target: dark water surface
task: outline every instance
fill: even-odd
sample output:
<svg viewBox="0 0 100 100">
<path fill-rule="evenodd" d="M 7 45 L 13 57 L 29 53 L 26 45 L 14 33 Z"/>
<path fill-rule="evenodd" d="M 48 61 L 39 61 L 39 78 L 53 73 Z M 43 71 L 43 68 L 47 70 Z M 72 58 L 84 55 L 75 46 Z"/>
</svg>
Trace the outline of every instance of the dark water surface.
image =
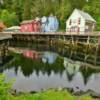
<svg viewBox="0 0 100 100">
<path fill-rule="evenodd" d="M 13 88 L 17 90 L 18 91 L 22 92 L 39 91 L 48 89 L 53 88 L 73 88 L 74 91 L 78 91 L 81 90 L 86 91 L 90 89 L 98 93 L 100 93 L 100 70 L 96 69 L 91 69 L 87 67 L 83 67 L 82 68 L 81 63 L 82 62 L 69 60 L 66 56 L 67 55 L 68 55 L 66 50 L 61 48 L 49 46 L 47 45 L 40 45 L 24 43 L 25 44 L 21 43 L 15 44 L 16 43 L 12 44 L 10 45 L 14 47 L 26 48 L 27 46 L 27 49 L 34 50 L 41 53 L 41 58 L 35 59 L 33 59 L 27 58 L 22 55 L 17 54 L 13 54 L 14 57 L 12 61 L 11 61 L 3 67 L 3 69 L 2 73 L 5 73 L 6 75 L 6 80 L 10 80 L 14 78 L 17 80 L 14 83 Z"/>
</svg>

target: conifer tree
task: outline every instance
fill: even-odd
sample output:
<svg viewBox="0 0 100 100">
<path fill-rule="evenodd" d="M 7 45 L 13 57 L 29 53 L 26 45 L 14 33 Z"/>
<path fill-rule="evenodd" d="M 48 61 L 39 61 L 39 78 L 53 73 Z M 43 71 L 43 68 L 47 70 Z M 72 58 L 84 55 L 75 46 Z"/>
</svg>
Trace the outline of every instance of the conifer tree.
<svg viewBox="0 0 100 100">
<path fill-rule="evenodd" d="M 82 9 L 84 6 L 86 2 L 86 0 L 70 0 L 70 4 L 71 4 L 73 9 L 77 8 L 78 9 Z"/>
<path fill-rule="evenodd" d="M 4 8 L 8 10 L 8 11 L 12 11 L 12 5 L 13 3 L 12 2 L 14 1 L 10 0 L 3 0 L 3 4 Z"/>
<path fill-rule="evenodd" d="M 22 17 L 23 15 L 23 20 L 27 20 L 31 19 L 31 5 L 30 0 L 25 0 L 23 8 L 23 13 Z"/>
<path fill-rule="evenodd" d="M 15 1 L 17 0 L 14 0 L 13 3 L 12 7 L 12 11 L 16 13 L 17 19 L 16 18 L 17 22 L 18 24 L 21 20 L 22 22 L 21 13 L 21 9 L 20 5 L 19 0 Z"/>
<path fill-rule="evenodd" d="M 84 11 L 88 12 L 91 16 L 92 15 L 97 22 L 96 25 L 97 23 L 96 28 L 96 30 L 100 30 L 100 4 L 99 0 L 89 0 L 87 4 L 83 7 Z"/>
</svg>

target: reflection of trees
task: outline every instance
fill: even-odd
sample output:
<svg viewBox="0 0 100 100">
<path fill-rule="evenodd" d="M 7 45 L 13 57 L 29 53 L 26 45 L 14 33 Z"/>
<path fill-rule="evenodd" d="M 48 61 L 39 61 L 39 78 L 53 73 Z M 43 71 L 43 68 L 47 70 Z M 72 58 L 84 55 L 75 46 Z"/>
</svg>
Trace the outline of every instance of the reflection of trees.
<svg viewBox="0 0 100 100">
<path fill-rule="evenodd" d="M 61 73 L 59 74 L 63 75 L 62 74 L 64 70 L 63 63 L 63 59 L 59 57 L 58 57 L 54 63 L 53 64 L 45 63 L 45 64 L 41 62 L 43 61 L 39 60 L 33 60 L 29 58 L 26 58 L 21 55 L 18 55 L 14 61 L 11 62 L 13 63 L 8 64 L 6 68 L 10 68 L 15 67 L 15 72 L 17 73 L 19 65 L 21 68 L 21 70 L 25 76 L 30 76 L 34 71 L 38 76 L 40 71 L 41 72 L 43 72 L 41 73 L 45 75 L 46 73 L 48 76 L 51 75 L 52 70 L 55 74 Z"/>
<path fill-rule="evenodd" d="M 100 69 L 94 69 L 86 66 L 83 68 L 81 68 L 81 72 L 84 78 L 84 83 L 87 84 L 89 77 L 92 76 L 93 73 L 100 73 Z"/>
<path fill-rule="evenodd" d="M 45 74 L 49 76 L 53 71 L 55 74 L 59 74 L 62 75 L 64 70 L 65 70 L 64 67 L 63 63 L 64 59 L 58 56 L 58 57 L 54 63 L 53 64 L 49 64 L 48 62 L 44 64 L 41 60 L 34 60 L 27 58 L 23 57 L 22 55 L 18 55 L 14 54 L 15 59 L 10 63 L 5 66 L 7 67 L 3 67 L 3 71 L 5 68 L 9 69 L 13 67 L 15 68 L 15 73 L 17 74 L 19 68 L 18 68 L 20 65 L 21 69 L 21 70 L 25 76 L 30 76 L 34 71 L 38 77 L 40 72 L 44 75 L 45 75 Z M 69 64 L 71 63 L 66 60 L 68 60 L 67 58 L 65 59 L 66 63 L 70 63 L 67 65 L 69 66 L 65 66 L 66 70 L 66 74 L 70 82 L 72 80 L 73 78 L 73 77 L 76 73 L 76 72 L 80 71 L 76 68 L 78 65 L 79 64 Z M 84 79 L 84 83 L 86 84 L 88 80 L 89 77 L 94 73 L 100 73 L 100 70 L 96 69 L 94 69 L 90 68 L 86 66 L 84 67 L 80 67 L 80 70 L 82 74 Z M 70 67 L 68 68 L 72 69 L 72 72 L 74 73 L 70 74 L 70 69 L 69 71 L 67 67 Z"/>
</svg>

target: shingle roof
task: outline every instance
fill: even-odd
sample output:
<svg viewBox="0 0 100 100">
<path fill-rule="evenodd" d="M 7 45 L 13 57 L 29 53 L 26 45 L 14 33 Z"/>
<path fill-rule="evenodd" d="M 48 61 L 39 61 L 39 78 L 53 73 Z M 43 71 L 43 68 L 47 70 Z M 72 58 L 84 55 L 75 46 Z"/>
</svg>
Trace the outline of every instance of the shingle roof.
<svg viewBox="0 0 100 100">
<path fill-rule="evenodd" d="M 90 21 L 96 22 L 92 17 L 91 15 L 83 11 L 76 9 L 75 8 L 76 12 L 77 10 L 78 12 L 85 20 Z"/>
</svg>

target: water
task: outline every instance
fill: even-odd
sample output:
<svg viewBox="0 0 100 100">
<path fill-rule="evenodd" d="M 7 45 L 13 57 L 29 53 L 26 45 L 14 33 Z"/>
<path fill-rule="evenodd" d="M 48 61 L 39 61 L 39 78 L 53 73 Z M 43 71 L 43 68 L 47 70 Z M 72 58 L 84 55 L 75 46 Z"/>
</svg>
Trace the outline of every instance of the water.
<svg viewBox="0 0 100 100">
<path fill-rule="evenodd" d="M 33 45 L 28 44 L 25 46 L 21 44 L 23 43 L 17 44 L 16 42 L 16 45 L 14 44 L 10 46 L 17 47 L 18 47 L 26 49 L 25 47 L 27 47 L 27 49 L 35 50 L 37 52 L 41 53 L 41 57 L 40 57 L 37 59 L 31 59 L 19 54 L 12 54 L 14 57 L 11 61 L 4 66 L 2 71 L 0 71 L 6 75 L 6 81 L 8 81 L 14 78 L 15 80 L 13 87 L 15 89 L 19 92 L 27 92 L 36 91 L 36 92 L 49 89 L 52 88 L 73 88 L 74 91 L 78 91 L 82 90 L 83 91 L 92 90 L 98 93 L 100 93 L 100 70 L 96 69 L 92 69 L 87 67 L 83 67 L 81 66 L 81 62 L 77 61 L 73 61 L 67 58 L 65 49 L 54 47 L 46 45 L 39 45 L 31 44 Z"/>
</svg>

